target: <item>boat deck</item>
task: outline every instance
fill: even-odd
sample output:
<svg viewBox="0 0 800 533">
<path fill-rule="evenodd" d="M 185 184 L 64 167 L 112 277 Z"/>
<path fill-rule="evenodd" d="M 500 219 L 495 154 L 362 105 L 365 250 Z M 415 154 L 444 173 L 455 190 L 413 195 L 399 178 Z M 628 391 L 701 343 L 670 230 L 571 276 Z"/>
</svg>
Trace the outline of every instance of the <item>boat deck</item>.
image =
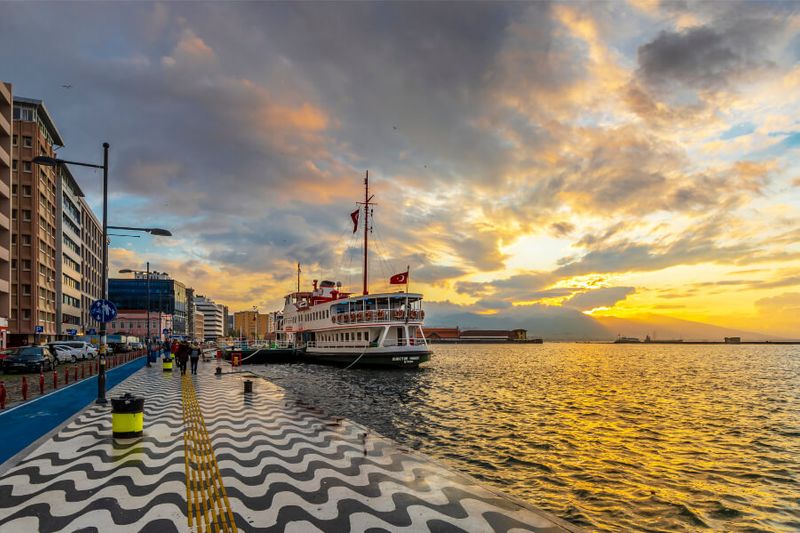
<svg viewBox="0 0 800 533">
<path fill-rule="evenodd" d="M 145 425 L 142 439 L 112 440 L 110 408 L 90 405 L 48 438 L 31 446 L 0 468 L 0 532 L 97 530 L 104 531 L 337 531 L 579 531 L 575 527 L 521 502 L 480 485 L 477 481 L 416 452 L 412 452 L 352 421 L 327 416 L 319 410 L 291 401 L 283 389 L 266 380 L 245 372 L 214 376 L 215 362 L 201 363 L 198 376 L 163 372 L 160 365 L 141 369 L 111 391 L 112 398 L 127 392 L 145 397 Z M 253 392 L 245 394 L 243 381 L 252 380 Z"/>
</svg>

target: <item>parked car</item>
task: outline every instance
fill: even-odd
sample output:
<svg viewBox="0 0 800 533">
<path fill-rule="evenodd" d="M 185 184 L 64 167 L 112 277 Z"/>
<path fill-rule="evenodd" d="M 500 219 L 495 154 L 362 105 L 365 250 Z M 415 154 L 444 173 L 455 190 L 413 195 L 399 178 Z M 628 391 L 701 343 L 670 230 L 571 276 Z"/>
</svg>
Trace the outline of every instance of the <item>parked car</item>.
<svg viewBox="0 0 800 533">
<path fill-rule="evenodd" d="M 56 364 L 56 360 L 50 349 L 46 346 L 25 346 L 18 349 L 17 353 L 7 357 L 4 363 L 4 370 L 6 373 L 17 372 L 36 372 L 53 370 Z"/>
<path fill-rule="evenodd" d="M 96 356 L 96 350 L 91 344 L 84 341 L 56 341 L 48 345 L 52 348 L 56 346 L 66 346 L 75 351 L 76 359 L 83 359 L 83 360 L 92 358 Z"/>
<path fill-rule="evenodd" d="M 58 364 L 59 363 L 71 362 L 73 363 L 82 358 L 81 352 L 77 349 L 64 344 L 58 344 L 52 343 L 48 345 Z"/>
<path fill-rule="evenodd" d="M 131 351 L 130 346 L 126 343 L 109 343 L 108 345 L 110 353 L 126 353 Z"/>
<path fill-rule="evenodd" d="M 14 355 L 17 353 L 18 349 L 14 348 L 9 349 L 1 350 L 0 351 L 0 367 L 2 367 L 7 357 Z"/>
</svg>

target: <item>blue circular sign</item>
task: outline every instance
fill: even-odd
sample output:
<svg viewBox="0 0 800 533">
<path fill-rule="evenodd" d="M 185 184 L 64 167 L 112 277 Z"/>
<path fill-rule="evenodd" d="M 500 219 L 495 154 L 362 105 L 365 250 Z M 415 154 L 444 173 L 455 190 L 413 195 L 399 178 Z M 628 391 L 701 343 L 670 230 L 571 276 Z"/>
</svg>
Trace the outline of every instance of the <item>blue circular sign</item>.
<svg viewBox="0 0 800 533">
<path fill-rule="evenodd" d="M 112 321 L 117 315 L 117 308 L 111 301 L 105 300 L 95 300 L 90 307 L 90 314 L 93 319 L 98 322 L 105 323 Z"/>
</svg>

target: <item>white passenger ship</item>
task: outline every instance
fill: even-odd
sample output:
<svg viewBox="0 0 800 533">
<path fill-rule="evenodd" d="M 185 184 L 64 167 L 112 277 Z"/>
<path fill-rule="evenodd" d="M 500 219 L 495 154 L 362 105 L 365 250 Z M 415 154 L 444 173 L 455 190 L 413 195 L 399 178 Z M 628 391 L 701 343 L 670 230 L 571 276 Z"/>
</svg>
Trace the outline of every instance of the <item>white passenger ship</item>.
<svg viewBox="0 0 800 533">
<path fill-rule="evenodd" d="M 299 291 L 299 271 L 298 276 L 298 290 L 286 296 L 283 314 L 283 336 L 296 347 L 303 350 L 309 359 L 332 363 L 413 367 L 429 360 L 431 353 L 422 328 L 425 315 L 422 305 L 423 294 L 401 291 L 394 293 L 368 294 L 368 223 L 372 198 L 369 194 L 368 172 L 365 179 L 365 199 L 363 203 L 364 231 L 363 294 L 357 296 L 341 291 L 341 283 L 314 280 L 312 292 Z M 351 214 L 356 229 L 360 210 Z M 403 283 L 407 284 L 407 271 Z"/>
</svg>

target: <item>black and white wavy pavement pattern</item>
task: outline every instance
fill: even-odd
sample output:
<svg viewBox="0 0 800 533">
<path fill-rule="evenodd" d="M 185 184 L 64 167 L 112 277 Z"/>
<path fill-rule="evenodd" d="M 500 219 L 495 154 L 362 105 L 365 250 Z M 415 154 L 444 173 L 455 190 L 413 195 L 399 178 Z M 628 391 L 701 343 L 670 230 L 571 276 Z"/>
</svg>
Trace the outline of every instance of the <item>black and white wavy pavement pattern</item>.
<svg viewBox="0 0 800 533">
<path fill-rule="evenodd" d="M 326 417 L 319 410 L 289 401 L 282 389 L 263 379 L 240 375 L 196 382 L 197 394 L 213 444 L 219 467 L 239 528 L 243 530 L 312 532 L 419 531 L 560 531 L 564 530 L 543 514 L 515 501 L 487 490 L 471 478 L 454 472 L 423 456 L 411 452 L 351 421 Z M 243 379 L 253 380 L 254 392 L 250 395 L 243 393 Z"/>
<path fill-rule="evenodd" d="M 213 377 L 214 363 L 201 365 L 200 374 L 192 377 L 237 526 L 242 531 L 338 532 L 413 531 L 562 531 L 561 527 L 542 513 L 480 486 L 470 478 L 454 472 L 425 457 L 409 451 L 348 420 L 328 418 L 318 410 L 289 401 L 281 388 L 255 376 L 252 395 L 243 394 L 244 374 Z M 145 396 L 145 436 L 140 440 L 112 441 L 110 409 L 92 406 L 0 478 L 0 532 L 71 531 L 125 532 L 130 531 L 188 531 L 180 378 L 144 368 L 113 390 L 114 396 L 128 391 Z"/>
<path fill-rule="evenodd" d="M 168 373 L 147 372 L 143 369 L 112 390 L 114 397 L 127 391 L 145 396 L 145 433 L 142 438 L 115 442 L 112 437 L 110 408 L 92 405 L 0 478 L 0 532 L 32 532 L 92 530 L 122 532 L 127 531 L 167 531 L 186 530 L 186 500 L 180 379 Z"/>
</svg>

